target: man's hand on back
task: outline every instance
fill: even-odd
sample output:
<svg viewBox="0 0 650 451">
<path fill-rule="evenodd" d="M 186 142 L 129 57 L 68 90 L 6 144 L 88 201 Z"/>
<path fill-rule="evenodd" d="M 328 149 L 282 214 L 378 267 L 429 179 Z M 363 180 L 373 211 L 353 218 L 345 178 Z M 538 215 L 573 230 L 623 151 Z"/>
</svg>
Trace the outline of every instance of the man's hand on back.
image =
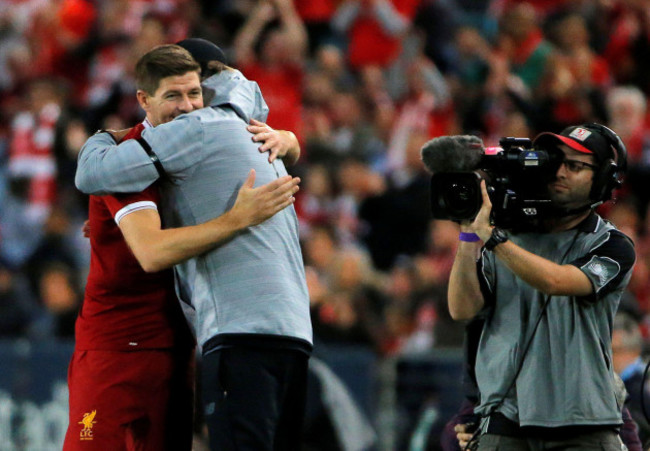
<svg viewBox="0 0 650 451">
<path fill-rule="evenodd" d="M 259 224 L 293 203 L 296 199 L 292 196 L 300 189 L 298 185 L 300 181 L 299 177 L 284 176 L 258 188 L 254 188 L 255 176 L 255 170 L 251 169 L 247 178 L 238 193 L 235 203 L 232 208 L 227 214 L 243 228 Z"/>
<path fill-rule="evenodd" d="M 287 165 L 292 165 L 298 160 L 300 148 L 296 137 L 291 131 L 275 130 L 266 124 L 251 118 L 250 125 L 246 127 L 248 131 L 253 134 L 252 140 L 255 142 L 263 142 L 259 148 L 260 152 L 269 152 L 269 162 L 271 163 L 277 158 L 283 159 Z"/>
</svg>

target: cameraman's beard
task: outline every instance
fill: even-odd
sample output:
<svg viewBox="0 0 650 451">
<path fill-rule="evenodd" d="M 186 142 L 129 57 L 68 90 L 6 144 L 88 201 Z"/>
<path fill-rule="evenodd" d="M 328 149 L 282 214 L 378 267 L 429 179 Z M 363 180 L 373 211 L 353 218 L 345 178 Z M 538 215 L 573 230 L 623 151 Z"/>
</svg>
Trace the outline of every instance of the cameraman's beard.
<svg viewBox="0 0 650 451">
<path fill-rule="evenodd" d="M 561 217 L 579 214 L 592 208 L 594 202 L 590 199 L 589 190 L 583 189 L 569 188 L 557 190 L 552 187 L 554 182 L 549 185 L 549 198 L 551 201 L 551 207 L 548 212 L 551 217 Z"/>
</svg>

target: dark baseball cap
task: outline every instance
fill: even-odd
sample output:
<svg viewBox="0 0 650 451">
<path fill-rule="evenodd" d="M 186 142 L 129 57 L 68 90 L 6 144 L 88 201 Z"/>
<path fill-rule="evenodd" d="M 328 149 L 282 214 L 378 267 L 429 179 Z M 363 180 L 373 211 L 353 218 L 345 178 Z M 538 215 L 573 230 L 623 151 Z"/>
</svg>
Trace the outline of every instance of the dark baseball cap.
<svg viewBox="0 0 650 451">
<path fill-rule="evenodd" d="M 188 51 L 196 61 L 200 64 L 203 70 L 206 64 L 211 61 L 218 61 L 224 64 L 227 64 L 226 57 L 222 49 L 215 44 L 207 40 L 200 38 L 189 38 L 175 43 Z"/>
<path fill-rule="evenodd" d="M 548 132 L 541 133 L 534 139 L 533 143 L 535 147 L 546 148 L 560 144 L 564 144 L 576 151 L 587 154 L 593 154 L 597 161 L 600 162 L 613 157 L 613 151 L 611 148 L 610 142 L 600 129 L 586 125 L 579 125 L 565 128 L 560 134 L 556 134 Z"/>
</svg>

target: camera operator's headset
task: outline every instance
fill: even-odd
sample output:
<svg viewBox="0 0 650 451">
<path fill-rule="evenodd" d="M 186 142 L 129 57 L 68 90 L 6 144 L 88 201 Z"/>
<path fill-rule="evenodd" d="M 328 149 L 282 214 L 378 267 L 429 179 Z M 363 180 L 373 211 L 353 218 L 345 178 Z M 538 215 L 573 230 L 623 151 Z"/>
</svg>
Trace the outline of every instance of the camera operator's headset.
<svg viewBox="0 0 650 451">
<path fill-rule="evenodd" d="M 604 161 L 599 161 L 599 166 L 594 175 L 590 197 L 594 201 L 602 203 L 612 198 L 613 191 L 621 187 L 624 174 L 627 168 L 627 150 L 622 140 L 614 131 L 607 127 L 600 124 L 592 123 L 581 126 L 581 127 L 598 133 L 606 139 L 611 153 L 611 158 L 605 157 Z"/>
</svg>

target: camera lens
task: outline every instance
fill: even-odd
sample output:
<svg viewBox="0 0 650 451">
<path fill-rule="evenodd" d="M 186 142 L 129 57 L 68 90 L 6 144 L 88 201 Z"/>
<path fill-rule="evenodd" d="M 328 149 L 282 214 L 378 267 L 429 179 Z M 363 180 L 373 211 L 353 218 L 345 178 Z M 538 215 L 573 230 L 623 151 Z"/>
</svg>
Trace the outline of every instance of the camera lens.
<svg viewBox="0 0 650 451">
<path fill-rule="evenodd" d="M 476 184 L 471 184 L 464 181 L 457 181 L 449 184 L 446 191 L 443 195 L 444 202 L 447 206 L 451 215 L 461 218 L 468 218 L 472 216 L 476 209 L 476 201 L 477 195 Z"/>
<path fill-rule="evenodd" d="M 454 205 L 463 204 L 472 199 L 472 187 L 462 183 L 452 183 L 449 187 L 449 191 L 444 195 L 448 203 Z"/>
<path fill-rule="evenodd" d="M 465 173 L 439 173 L 434 175 L 432 179 L 432 211 L 434 218 L 439 219 L 464 220 L 474 218 L 481 207 L 480 178 L 475 172 L 469 172 Z"/>
</svg>

